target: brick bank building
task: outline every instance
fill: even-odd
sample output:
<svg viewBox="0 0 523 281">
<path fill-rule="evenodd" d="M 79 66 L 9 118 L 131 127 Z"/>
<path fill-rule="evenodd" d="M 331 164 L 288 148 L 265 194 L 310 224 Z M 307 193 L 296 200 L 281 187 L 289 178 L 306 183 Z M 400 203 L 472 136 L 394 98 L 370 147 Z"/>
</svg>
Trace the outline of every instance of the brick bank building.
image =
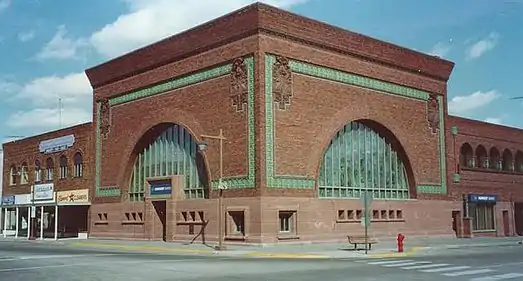
<svg viewBox="0 0 523 281">
<path fill-rule="evenodd" d="M 46 184 L 50 200 L 35 217 L 34 227 L 57 225 L 55 236 L 62 237 L 61 228 L 98 238 L 147 239 L 172 241 L 217 240 L 221 231 L 226 242 L 269 243 L 288 241 L 322 241 L 343 239 L 350 234 L 361 234 L 362 203 L 359 198 L 366 190 L 373 194 L 370 231 L 375 236 L 394 236 L 399 232 L 409 235 L 504 236 L 523 235 L 523 131 L 447 115 L 447 82 L 454 66 L 451 62 L 354 33 L 262 4 L 257 3 L 90 69 L 86 73 L 94 89 L 93 123 L 87 124 L 4 144 L 4 188 L 3 197 L 4 229 L 19 234 L 23 220 L 37 203 L 35 194 Z M 88 189 L 88 197 L 84 203 L 68 207 L 79 211 L 73 216 L 86 221 L 85 226 L 73 225 L 60 209 L 59 192 Z M 45 151 L 38 150 L 38 144 L 49 140 L 56 145 Z M 222 147 L 218 138 L 221 129 L 224 138 Z M 60 176 L 52 176 L 58 169 Z"/>
</svg>

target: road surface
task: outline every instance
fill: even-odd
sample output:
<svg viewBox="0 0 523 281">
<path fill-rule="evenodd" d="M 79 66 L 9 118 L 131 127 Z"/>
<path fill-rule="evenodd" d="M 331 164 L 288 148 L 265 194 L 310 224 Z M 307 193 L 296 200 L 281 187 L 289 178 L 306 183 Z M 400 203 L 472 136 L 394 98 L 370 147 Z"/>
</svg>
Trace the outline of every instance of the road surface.
<svg viewBox="0 0 523 281">
<path fill-rule="evenodd" d="M 78 248 L 51 244 L 10 242 L 0 242 L 0 280 L 19 281 L 37 280 L 42 281 L 81 281 L 104 280 L 149 281 L 236 281 L 278 281 L 344 281 L 348 280 L 361 281 L 409 281 L 413 280 L 446 281 L 519 281 L 523 280 L 523 246 L 476 249 L 463 249 L 413 257 L 406 257 L 390 259 L 364 259 L 360 258 L 342 259 L 294 259 L 252 258 L 203 254 L 181 254 L 134 252 L 114 249 Z"/>
</svg>

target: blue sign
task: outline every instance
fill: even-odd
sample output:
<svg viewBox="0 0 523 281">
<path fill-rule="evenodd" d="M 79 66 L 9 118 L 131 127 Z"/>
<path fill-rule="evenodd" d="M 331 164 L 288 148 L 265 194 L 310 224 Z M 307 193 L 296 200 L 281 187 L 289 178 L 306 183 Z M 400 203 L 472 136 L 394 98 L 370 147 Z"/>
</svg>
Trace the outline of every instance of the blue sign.
<svg viewBox="0 0 523 281">
<path fill-rule="evenodd" d="M 496 203 L 497 201 L 497 195 L 483 195 L 469 194 L 468 197 L 470 203 Z"/>
<path fill-rule="evenodd" d="M 171 194 L 172 190 L 172 186 L 171 181 L 152 181 L 154 182 L 150 182 L 150 195 L 167 195 Z"/>
<path fill-rule="evenodd" d="M 1 202 L 3 206 L 14 205 L 15 203 L 15 196 L 13 195 L 9 195 L 11 196 L 6 196 L 2 197 L 2 202 Z"/>
</svg>

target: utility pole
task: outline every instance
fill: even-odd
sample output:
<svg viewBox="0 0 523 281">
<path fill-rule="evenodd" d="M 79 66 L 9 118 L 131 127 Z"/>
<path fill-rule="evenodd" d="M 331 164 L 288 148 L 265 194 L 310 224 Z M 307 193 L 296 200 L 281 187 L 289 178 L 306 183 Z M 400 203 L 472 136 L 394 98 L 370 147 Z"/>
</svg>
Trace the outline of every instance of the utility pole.
<svg viewBox="0 0 523 281">
<path fill-rule="evenodd" d="M 59 129 L 62 129 L 62 100 L 60 97 L 58 100 L 58 106 L 59 122 Z"/>
</svg>

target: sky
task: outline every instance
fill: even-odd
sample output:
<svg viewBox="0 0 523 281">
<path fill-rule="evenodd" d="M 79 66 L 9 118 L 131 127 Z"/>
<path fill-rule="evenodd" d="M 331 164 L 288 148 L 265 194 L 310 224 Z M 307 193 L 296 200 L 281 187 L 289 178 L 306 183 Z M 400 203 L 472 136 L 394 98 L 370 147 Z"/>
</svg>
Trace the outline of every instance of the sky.
<svg viewBox="0 0 523 281">
<path fill-rule="evenodd" d="M 53 130 L 91 120 L 92 100 L 92 89 L 83 71 L 96 65 L 254 2 L 247 0 L 96 0 L 87 1 L 55 0 L 0 0 L 0 94 L 3 100 L 0 104 L 0 141 L 4 142 Z M 451 114 L 504 125 L 523 128 L 523 103 L 509 98 L 523 95 L 523 91 L 517 82 L 523 81 L 521 67 L 523 60 L 523 0 L 446 0 L 430 1 L 408 0 L 272 0 L 264 2 L 353 31 L 453 61 L 456 65 L 448 85 L 448 101 Z"/>
</svg>

